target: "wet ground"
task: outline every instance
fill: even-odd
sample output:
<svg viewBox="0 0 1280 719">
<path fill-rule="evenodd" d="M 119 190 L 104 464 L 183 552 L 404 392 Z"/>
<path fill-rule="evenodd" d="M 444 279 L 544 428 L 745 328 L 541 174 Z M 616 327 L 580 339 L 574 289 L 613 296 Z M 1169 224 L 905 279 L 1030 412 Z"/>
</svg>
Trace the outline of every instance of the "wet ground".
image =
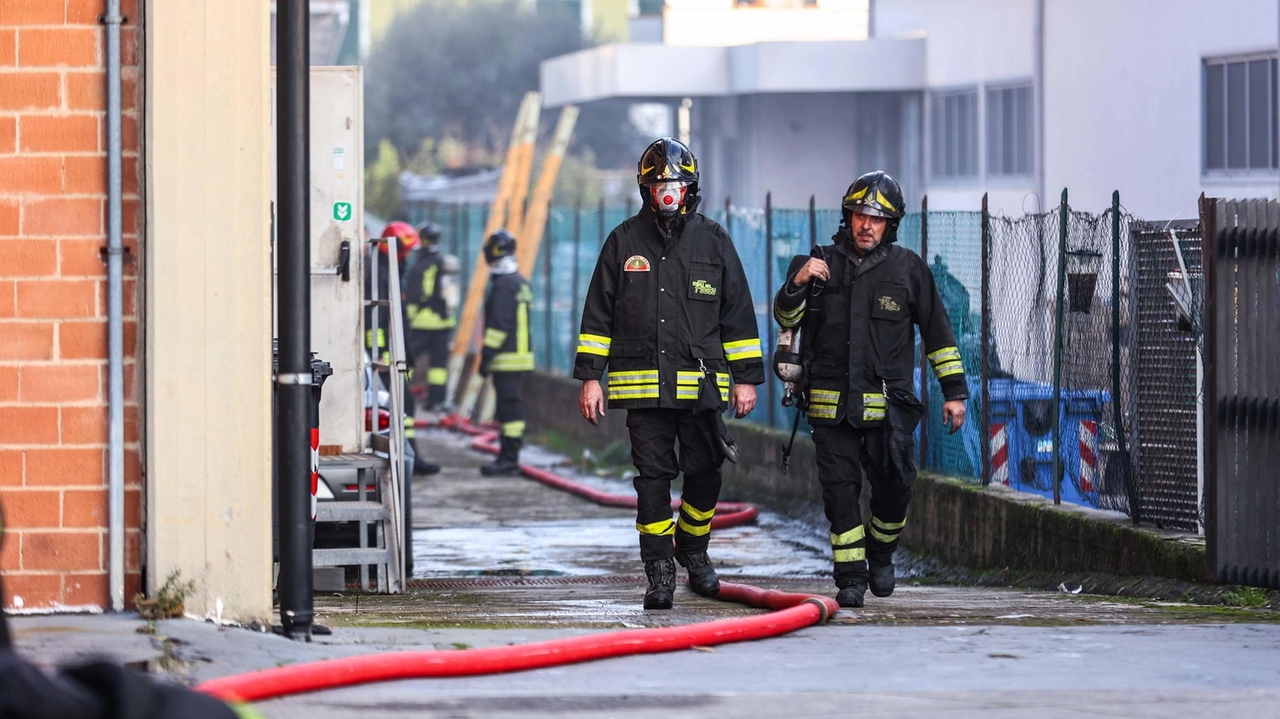
<svg viewBox="0 0 1280 719">
<path fill-rule="evenodd" d="M 1179 717 L 1205 712 L 1217 716 L 1280 717 L 1280 632 L 1275 613 L 1056 593 L 929 585 L 907 577 L 894 595 L 836 615 L 829 624 L 769 640 L 488 677 L 406 681 L 355 687 L 260 704 L 268 717 L 404 716 L 408 717 L 651 716 L 656 712 L 685 716 L 732 711 L 741 716 L 1118 717 Z M 124 617 L 27 617 L 14 622 L 22 652 L 49 666 L 94 653 L 112 656 L 184 683 L 256 669 L 374 652 L 413 649 L 458 650 L 523 643 L 621 628 L 665 626 L 760 613 L 752 609 L 698 597 L 681 588 L 671 612 L 645 612 L 639 604 L 644 589 L 632 511 L 600 507 L 521 478 L 483 478 L 476 469 L 490 458 L 468 451 L 469 439 L 433 431 L 419 438 L 420 450 L 447 465 L 440 476 L 415 481 L 414 578 L 406 595 L 383 597 L 351 593 L 317 596 L 318 618 L 335 632 L 306 645 L 242 629 L 181 620 L 160 622 L 155 637 L 136 633 L 142 622 Z M 714 532 L 711 554 L 724 579 L 795 591 L 831 593 L 825 529 L 765 512 L 754 526 Z M 582 480 L 623 495 L 631 491 L 627 481 L 582 476 Z M 531 464 L 554 464 L 558 457 L 532 450 L 523 458 Z"/>
</svg>

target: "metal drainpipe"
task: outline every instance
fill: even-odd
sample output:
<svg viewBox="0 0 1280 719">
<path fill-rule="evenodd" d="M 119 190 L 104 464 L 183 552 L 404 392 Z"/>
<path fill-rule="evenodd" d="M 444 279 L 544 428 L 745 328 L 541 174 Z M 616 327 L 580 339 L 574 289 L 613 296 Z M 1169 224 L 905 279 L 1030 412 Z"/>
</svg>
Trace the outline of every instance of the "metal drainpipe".
<svg viewBox="0 0 1280 719">
<path fill-rule="evenodd" d="M 123 299 L 122 264 L 124 252 L 122 238 L 122 167 L 120 26 L 124 20 L 120 13 L 120 0 L 108 0 L 106 12 L 100 19 L 106 26 L 107 93 L 108 237 L 107 253 L 108 271 L 108 494 L 108 565 L 111 611 L 123 611 L 125 598 L 124 450 L 123 367 Z"/>
<path fill-rule="evenodd" d="M 1045 170 L 1045 16 L 1045 0 L 1037 0 L 1035 19 L 1035 89 L 1036 111 L 1035 116 L 1036 188 L 1038 204 L 1036 213 L 1045 212 L 1046 175 Z"/>
</svg>

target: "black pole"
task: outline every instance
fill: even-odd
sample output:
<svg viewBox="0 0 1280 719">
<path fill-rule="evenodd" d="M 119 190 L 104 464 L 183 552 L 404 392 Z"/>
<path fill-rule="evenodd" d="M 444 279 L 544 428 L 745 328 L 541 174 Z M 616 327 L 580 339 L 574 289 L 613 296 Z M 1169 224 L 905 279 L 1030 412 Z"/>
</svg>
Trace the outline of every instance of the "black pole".
<svg viewBox="0 0 1280 719">
<path fill-rule="evenodd" d="M 988 196 L 985 192 L 982 201 L 981 230 L 981 340 L 980 344 L 981 360 L 980 380 L 981 388 L 981 414 L 982 448 L 981 477 L 983 485 L 989 485 L 991 477 L 991 426 L 989 380 L 990 374 L 991 330 L 990 326 L 991 310 L 990 285 L 990 238 Z"/>
<path fill-rule="evenodd" d="M 579 290 L 582 202 L 580 198 L 575 207 L 573 259 L 571 278 L 571 291 L 570 320 L 573 328 L 577 328 L 577 323 L 580 319 L 579 308 Z M 577 333 L 571 330 L 569 338 L 568 359 L 571 368 L 575 359 L 577 340 Z"/>
<path fill-rule="evenodd" d="M 465 295 L 468 290 L 472 275 L 469 253 L 470 209 L 469 204 L 462 202 L 460 215 L 459 205 L 455 204 L 453 216 L 454 220 L 455 254 L 460 257 L 460 292 Z"/>
<path fill-rule="evenodd" d="M 731 200 L 730 196 L 726 195 L 724 205 L 724 227 L 727 233 L 732 237 L 731 222 Z"/>
<path fill-rule="evenodd" d="M 552 252 L 553 236 L 551 231 L 552 223 L 552 209 L 548 208 L 544 234 L 544 289 L 546 296 L 544 301 L 545 313 L 544 319 L 545 333 L 546 361 L 545 367 L 550 368 L 554 365 L 552 354 L 552 316 L 553 300 L 552 277 Z"/>
<path fill-rule="evenodd" d="M 1052 442 L 1053 498 L 1055 506 L 1061 504 L 1061 485 L 1064 467 L 1061 455 L 1061 408 L 1062 386 L 1061 387 L 1064 311 L 1063 306 L 1066 300 L 1066 263 L 1069 206 L 1067 188 L 1063 189 L 1059 211 L 1059 229 L 1057 283 L 1055 323 L 1053 398 L 1052 417 L 1053 427 Z"/>
<path fill-rule="evenodd" d="M 809 203 L 810 241 L 811 247 L 817 247 L 816 224 L 816 195 L 811 195 Z"/>
<path fill-rule="evenodd" d="M 765 245 L 765 268 L 766 280 L 765 291 L 766 303 L 773 294 L 773 243 L 772 202 L 771 191 L 766 194 L 765 222 L 766 226 Z M 776 391 L 774 378 L 766 375 L 767 383 L 767 412 L 769 427 L 775 426 L 776 414 Z M 766 338 L 767 350 L 765 356 L 767 366 L 771 366 L 774 349 L 773 345 L 775 337 L 773 331 L 766 331 Z M 771 323 L 766 321 L 766 327 L 771 328 Z"/>
<path fill-rule="evenodd" d="M 310 531 L 310 492 L 311 456 L 309 431 L 311 402 L 310 335 L 311 297 L 310 293 L 309 92 L 309 9 L 306 0 L 279 0 L 277 27 L 278 85 L 277 166 L 279 213 L 278 249 L 279 253 L 278 298 L 279 359 L 276 388 L 278 414 L 275 433 L 279 472 L 280 573 L 279 578 L 280 618 L 286 637 L 309 641 L 314 617 Z"/>
<path fill-rule="evenodd" d="M 919 464 L 920 468 L 927 468 L 928 446 L 928 427 L 932 424 L 928 419 L 928 411 L 929 365 L 927 357 L 927 350 L 922 341 L 919 362 L 921 377 L 919 392 L 925 419 L 921 422 L 920 429 Z M 921 221 L 921 256 L 928 265 L 928 200 L 926 195 L 922 198 Z"/>
</svg>

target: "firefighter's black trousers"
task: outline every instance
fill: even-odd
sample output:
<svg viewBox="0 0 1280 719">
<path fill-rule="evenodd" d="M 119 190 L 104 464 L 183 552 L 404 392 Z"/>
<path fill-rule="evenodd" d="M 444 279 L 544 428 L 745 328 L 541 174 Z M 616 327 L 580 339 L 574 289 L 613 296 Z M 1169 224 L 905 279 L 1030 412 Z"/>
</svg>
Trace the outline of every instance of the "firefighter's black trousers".
<svg viewBox="0 0 1280 719">
<path fill-rule="evenodd" d="M 673 557 L 676 550 L 684 553 L 695 553 L 707 550 L 711 522 L 721 489 L 721 464 L 700 421 L 688 409 L 628 409 L 627 424 L 629 429 L 633 464 L 638 472 L 633 482 L 637 493 L 637 524 L 642 561 Z M 671 505 L 671 482 L 682 472 L 684 477 L 682 500 L 678 521 L 673 520 Z M 679 458 L 676 451 L 678 441 Z"/>
<path fill-rule="evenodd" d="M 417 366 L 425 356 L 427 369 L 426 382 L 428 388 L 427 405 L 430 409 L 437 407 L 445 402 L 448 377 L 449 346 L 452 330 L 410 330 L 408 347 L 412 366 Z"/>
<path fill-rule="evenodd" d="M 838 587 L 857 586 L 865 589 L 869 578 L 865 559 L 887 560 L 896 549 L 911 496 L 911 489 L 883 470 L 884 446 L 883 430 L 856 428 L 845 421 L 837 425 L 814 425 L 813 431 L 818 473 L 822 489 L 825 514 L 830 523 L 830 535 L 834 558 L 834 579 Z M 859 501 L 864 471 L 871 487 L 871 520 L 864 527 Z"/>
<path fill-rule="evenodd" d="M 525 413 L 522 398 L 522 385 L 527 372 L 493 372 L 492 377 L 495 394 L 495 417 L 501 428 L 501 436 L 506 440 L 522 441 L 525 425 Z"/>
</svg>

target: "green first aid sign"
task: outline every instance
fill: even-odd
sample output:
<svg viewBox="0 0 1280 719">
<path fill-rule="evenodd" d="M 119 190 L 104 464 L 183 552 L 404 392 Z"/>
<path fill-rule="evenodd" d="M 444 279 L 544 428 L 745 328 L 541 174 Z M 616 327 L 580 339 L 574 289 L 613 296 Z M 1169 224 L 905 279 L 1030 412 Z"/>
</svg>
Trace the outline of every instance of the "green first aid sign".
<svg viewBox="0 0 1280 719">
<path fill-rule="evenodd" d="M 353 212 L 351 203 L 343 202 L 336 202 L 333 206 L 333 218 L 337 221 L 348 221 L 352 219 Z"/>
</svg>

